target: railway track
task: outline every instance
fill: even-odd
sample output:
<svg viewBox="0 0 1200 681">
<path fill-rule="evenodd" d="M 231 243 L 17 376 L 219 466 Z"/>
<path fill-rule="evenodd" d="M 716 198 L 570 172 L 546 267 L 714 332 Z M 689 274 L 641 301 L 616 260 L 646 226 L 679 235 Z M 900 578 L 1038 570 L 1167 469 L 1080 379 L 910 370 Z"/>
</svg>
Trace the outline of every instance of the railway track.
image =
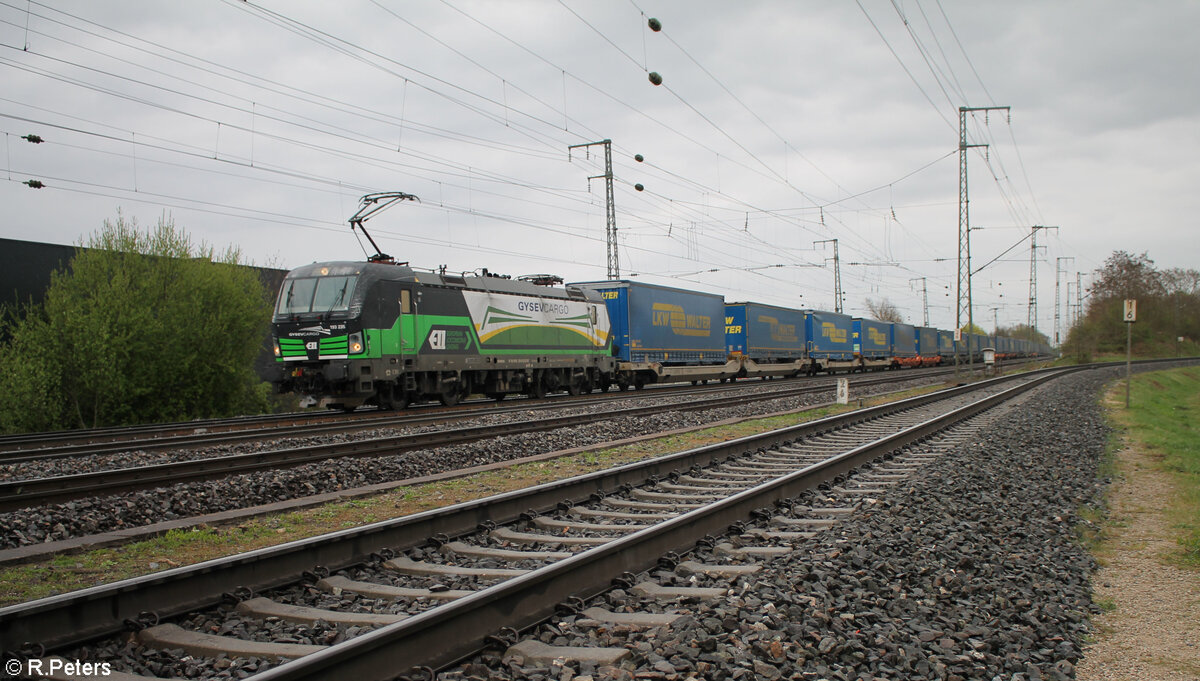
<svg viewBox="0 0 1200 681">
<path fill-rule="evenodd" d="M 759 381 L 745 381 L 703 386 L 674 385 L 655 387 L 637 393 L 619 392 L 574 396 L 556 396 L 547 400 L 517 399 L 501 405 L 491 400 L 473 401 L 451 408 L 430 405 L 397 412 L 371 410 L 349 414 L 337 412 L 302 413 L 205 420 L 193 422 L 19 435 L 0 437 L 0 464 L 123 452 L 136 449 L 145 451 L 216 446 L 289 437 L 298 437 L 392 427 L 410 427 L 450 422 L 466 418 L 519 412 L 605 404 L 614 400 L 663 395 L 674 397 L 700 396 L 765 385 Z M 855 378 L 856 383 L 869 384 L 919 376 L 951 375 L 954 370 L 945 368 L 926 368 L 890 373 L 885 377 Z M 828 389 L 835 381 L 829 377 L 800 378 L 809 389 Z"/>
<path fill-rule="evenodd" d="M 471 654 L 490 641 L 517 642 L 497 632 L 519 630 L 553 615 L 558 604 L 569 603 L 579 616 L 610 623 L 625 621 L 627 613 L 606 613 L 583 601 L 611 589 L 615 577 L 623 590 L 640 590 L 647 600 L 720 597 L 719 593 L 658 585 L 626 574 L 656 566 L 716 577 L 754 569 L 756 560 L 791 550 L 790 542 L 826 526 L 914 471 L 930 453 L 914 449 L 877 462 L 1069 370 L 1053 370 L 983 382 L 485 499 L 105 586 L 0 609 L 0 639 L 62 650 L 116 633 L 128 620 L 142 646 L 183 650 L 191 656 L 293 660 L 257 675 L 258 679 L 393 678 L 411 668 L 439 668 Z M 262 633 L 215 637 L 165 621 L 212 622 L 232 614 L 245 620 L 337 625 L 370 631 L 331 646 L 264 640 Z M 822 484 L 834 486 L 822 494 L 836 506 L 799 505 L 789 500 Z M 384 607 L 371 618 L 355 612 L 365 604 Z M 528 645 L 517 653 L 529 657 L 547 652 Z"/>
<path fill-rule="evenodd" d="M 735 402 L 753 402 L 801 396 L 830 390 L 834 384 L 823 382 L 730 396 L 725 390 L 715 396 L 680 402 L 636 405 L 619 409 L 597 410 L 591 413 L 538 417 L 487 425 L 451 428 L 400 435 L 271 450 L 50 477 L 0 481 L 0 512 L 90 497 L 147 489 L 183 482 L 215 479 L 239 473 L 295 467 L 312 462 L 345 457 L 370 457 L 472 442 L 504 435 L 540 432 L 627 416 L 644 416 L 658 413 L 697 411 L 726 407 Z M 909 380 L 917 376 L 906 371 L 884 376 L 858 379 L 856 386 L 876 385 Z M 446 420 L 442 417 L 409 417 L 402 422 L 408 427 Z M 545 409 L 558 409 L 562 405 L 548 405 Z M 518 407 L 523 413 L 530 407 Z M 941 375 L 925 373 L 924 377 Z"/>
</svg>

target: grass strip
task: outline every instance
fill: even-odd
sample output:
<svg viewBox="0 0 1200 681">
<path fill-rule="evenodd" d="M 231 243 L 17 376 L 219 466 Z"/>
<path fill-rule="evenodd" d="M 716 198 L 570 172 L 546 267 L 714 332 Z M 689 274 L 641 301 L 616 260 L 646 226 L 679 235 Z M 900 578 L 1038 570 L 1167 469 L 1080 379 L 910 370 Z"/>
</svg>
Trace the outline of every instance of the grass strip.
<svg viewBox="0 0 1200 681">
<path fill-rule="evenodd" d="M 1181 550 L 1178 558 L 1181 563 L 1200 568 L 1200 366 L 1135 375 L 1131 387 L 1130 409 L 1125 409 L 1123 404 L 1111 412 L 1113 421 L 1125 430 L 1128 438 L 1151 452 L 1161 469 L 1170 474 L 1176 487 L 1172 498 L 1163 501 Z M 1117 386 L 1123 403 L 1123 382 Z"/>
</svg>

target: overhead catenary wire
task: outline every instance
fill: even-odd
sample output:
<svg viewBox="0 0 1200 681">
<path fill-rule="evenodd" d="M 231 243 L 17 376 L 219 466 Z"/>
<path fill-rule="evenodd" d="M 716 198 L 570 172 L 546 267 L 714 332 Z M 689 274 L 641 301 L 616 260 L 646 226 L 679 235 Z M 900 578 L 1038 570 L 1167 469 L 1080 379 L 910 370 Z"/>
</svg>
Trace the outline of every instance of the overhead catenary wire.
<svg viewBox="0 0 1200 681">
<path fill-rule="evenodd" d="M 757 266 L 770 257 L 772 241 L 776 238 L 775 234 L 791 229 L 812 230 L 813 235 L 828 236 L 832 230 L 841 231 L 844 227 L 847 249 L 858 247 L 862 252 L 854 257 L 864 261 L 886 254 L 873 243 L 880 218 L 874 218 L 875 224 L 866 215 L 871 212 L 880 216 L 889 209 L 885 206 L 872 207 L 872 201 L 866 201 L 861 209 L 845 194 L 852 194 L 839 185 L 839 190 L 834 197 L 813 198 L 825 205 L 827 214 L 818 220 L 816 213 L 792 213 L 772 210 L 769 206 L 779 204 L 777 200 L 763 200 L 759 193 L 739 191 L 733 184 L 722 182 L 723 192 L 714 191 L 714 187 L 702 188 L 694 183 L 696 173 L 683 169 L 671 159 L 658 157 L 655 163 L 638 166 L 637 181 L 643 181 L 643 172 L 652 173 L 656 181 L 653 185 L 653 191 L 642 194 L 630 194 L 622 204 L 621 218 L 630 228 L 657 239 L 669 230 L 666 204 L 673 205 L 680 215 L 698 226 L 694 233 L 698 238 L 697 246 L 703 259 L 714 260 L 719 256 L 748 269 Z M 577 226 L 590 220 L 587 216 L 594 215 L 596 204 L 579 189 L 571 187 L 569 182 L 557 182 L 559 186 L 549 188 L 557 194 L 533 194 L 541 191 L 546 182 L 531 181 L 517 173 L 505 171 L 506 165 L 502 162 L 494 166 L 498 171 L 489 178 L 486 172 L 480 172 L 479 167 L 488 164 L 473 162 L 461 164 L 459 168 L 440 167 L 433 163 L 415 158 L 405 166 L 396 165 L 394 157 L 385 162 L 380 160 L 385 157 L 382 146 L 379 150 L 364 148 L 354 150 L 363 152 L 359 157 L 343 154 L 332 154 L 331 158 L 364 164 L 364 170 L 375 168 L 380 170 L 404 168 L 406 172 L 442 187 L 455 196 L 446 198 L 445 203 L 464 210 L 493 207 L 463 200 L 469 195 L 478 198 L 489 196 L 508 201 L 527 201 L 529 208 L 548 205 L 558 212 L 560 225 L 570 223 L 575 225 L 565 233 L 573 239 L 584 233 Z M 529 135 L 521 136 L 515 145 L 503 146 L 518 138 L 516 134 L 505 137 L 485 132 L 478 136 L 480 149 L 494 149 L 504 154 L 525 154 L 532 157 L 539 153 L 553 154 L 542 150 L 548 150 L 562 139 L 583 131 L 582 123 L 570 122 L 570 132 L 563 130 L 562 117 L 547 112 L 539 121 L 530 121 L 526 131 Z M 513 96 L 524 83 L 518 78 L 500 68 L 491 70 L 498 83 L 492 104 L 482 105 L 493 116 L 487 119 L 498 128 L 515 118 L 519 123 L 523 115 L 513 110 L 523 103 L 531 103 L 533 99 L 522 96 Z M 320 176 L 320 183 L 332 193 L 345 194 L 352 190 L 340 189 L 338 185 L 355 186 L 368 186 L 352 178 L 339 177 L 336 173 L 312 172 L 318 169 L 318 165 L 299 164 L 286 170 L 305 177 L 295 182 L 302 185 Z M 239 87 L 230 91 L 230 95 L 246 97 L 245 101 L 251 101 L 257 123 L 264 123 L 268 120 L 265 116 L 273 115 L 272 109 L 281 109 L 282 88 L 262 83 L 273 95 L 269 98 L 263 98 Z M 339 124 L 332 116 L 341 116 L 344 111 L 301 97 L 292 101 L 307 102 L 296 118 L 288 117 L 291 122 L 301 122 L 307 118 L 317 129 Z M 139 164 L 148 162 L 166 163 L 165 151 L 151 155 L 150 159 L 143 158 L 142 150 L 151 148 L 143 143 L 155 141 L 143 135 L 155 132 L 134 124 L 125 136 L 125 143 L 130 144 L 130 149 L 137 149 Z M 419 112 L 412 116 L 354 116 L 364 124 L 361 131 L 366 132 L 369 125 L 376 123 L 394 124 L 405 130 L 405 141 L 410 124 L 416 126 L 429 122 L 421 121 Z M 230 121 L 228 115 L 211 116 L 214 137 L 221 130 L 220 142 L 236 139 L 247 127 L 226 126 Z M 301 135 L 283 135 L 298 138 L 300 148 L 320 151 L 319 147 L 342 147 L 346 145 L 322 143 L 322 139 L 329 140 L 322 131 L 314 130 Z M 720 155 L 723 176 L 747 174 L 747 166 L 743 159 Z M 500 207 L 492 212 L 500 219 L 523 221 L 537 212 L 517 210 L 512 207 Z M 243 150 L 221 144 L 222 163 L 227 163 L 245 156 Z M 413 83 L 412 92 L 423 97 L 412 78 L 421 77 L 396 67 L 391 74 L 407 83 Z M 623 249 L 631 246 L 646 265 L 653 256 L 653 250 L 637 250 L 640 245 L 636 240 L 621 243 Z M 276 134 L 281 131 L 268 126 L 253 133 L 253 139 L 260 141 L 259 150 L 269 147 L 263 134 Z M 778 172 L 779 164 L 773 159 L 761 156 L 760 148 L 746 144 L 747 148 L 761 157 L 765 166 Z M 246 167 L 235 169 L 231 177 L 247 179 L 256 175 L 260 169 Z M 188 165 L 205 166 L 205 160 L 195 155 L 176 167 L 189 172 Z M 572 100 L 581 91 L 574 88 L 577 76 L 562 68 L 560 72 L 564 80 L 570 79 L 572 84 Z M 725 127 L 728 122 L 715 117 L 698 101 L 691 99 L 702 111 L 713 118 L 713 123 Z M 749 171 L 760 177 L 768 175 L 752 158 L 749 165 L 758 166 Z M 681 232 L 677 230 L 669 237 L 681 247 L 685 244 Z M 903 213 L 893 221 L 883 218 L 884 223 L 903 228 Z M 271 182 L 280 187 L 289 181 L 282 172 Z M 452 35 L 442 39 L 450 47 L 471 55 L 471 53 L 453 45 Z M 46 39 L 38 37 L 33 46 L 42 49 L 47 45 Z M 74 142 L 63 139 L 64 147 L 81 151 L 84 145 L 67 146 Z M 464 93 L 461 98 L 473 105 L 479 105 L 479 101 Z M 548 107 L 544 103 L 533 105 L 537 112 L 550 111 Z M 853 285 L 856 280 L 868 281 L 871 277 L 860 278 L 850 275 L 847 283 Z M 256 152 L 255 157 L 256 164 L 271 160 Z M 180 136 L 174 143 L 185 144 L 196 140 Z M 308 40 L 312 34 L 300 29 L 295 34 Z M 444 128 L 452 132 L 462 132 L 461 126 L 448 125 Z M 92 153 L 115 153 L 101 148 L 107 145 L 99 145 Z M 869 191 L 856 193 L 853 198 L 869 198 Z M 389 151 L 395 149 L 395 137 L 388 141 Z M 680 131 L 685 133 L 697 126 L 680 126 Z M 220 171 L 205 168 L 202 172 L 219 175 Z M 419 20 L 413 20 L 414 28 L 424 28 Z M 187 94 L 198 94 L 197 90 L 189 85 Z M 148 64 L 153 68 L 164 68 L 164 63 Z M 330 39 L 329 44 L 341 48 L 345 47 Z M 495 188 L 485 187 L 484 182 L 494 182 Z M 544 223 L 555 223 L 555 218 L 547 218 Z M 128 75 L 129 69 L 123 66 L 120 71 Z M 645 69 L 647 60 L 643 57 L 641 69 Z M 805 257 L 802 251 L 792 251 L 800 257 Z M 370 177 L 371 173 L 361 173 L 363 179 Z M 196 198 L 204 198 L 201 192 L 195 192 Z M 116 63 L 112 62 L 107 70 L 112 71 Z M 629 174 L 628 167 L 617 171 Z M 213 151 L 219 147 L 210 145 L 208 151 Z M 43 28 L 36 21 L 33 29 Z M 384 143 L 381 136 L 371 138 Z M 43 3 L 34 3 L 35 7 L 44 7 Z M 435 70 L 434 76 L 445 76 Z M 277 137 L 274 142 L 286 143 Z M 690 91 L 680 93 L 691 97 Z M 357 122 L 350 130 L 360 127 Z M 318 24 L 318 28 L 325 29 L 324 24 Z M 572 117 L 572 121 L 586 116 Z M 498 190 L 490 194 L 485 193 L 493 189 Z M 678 42 L 675 37 L 671 37 L 671 42 Z M 96 131 L 95 126 L 84 126 Z M 231 100 L 221 99 L 227 105 Z M 565 106 L 559 111 L 565 115 Z M 588 219 L 581 220 L 576 216 L 583 216 Z M 465 106 L 464 111 L 474 111 Z M 437 89 L 446 89 L 438 84 Z M 337 31 L 326 31 L 332 35 Z M 735 132 L 734 137 L 742 137 Z"/>
</svg>

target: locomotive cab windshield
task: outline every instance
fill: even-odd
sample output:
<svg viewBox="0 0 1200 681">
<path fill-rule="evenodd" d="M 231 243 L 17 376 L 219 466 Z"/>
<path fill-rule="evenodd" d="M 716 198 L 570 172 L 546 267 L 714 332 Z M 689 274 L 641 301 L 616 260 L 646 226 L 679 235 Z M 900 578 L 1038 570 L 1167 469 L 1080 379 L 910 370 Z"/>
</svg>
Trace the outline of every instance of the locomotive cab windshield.
<svg viewBox="0 0 1200 681">
<path fill-rule="evenodd" d="M 352 268 L 331 266 L 305 268 L 294 271 L 284 282 L 278 297 L 275 313 L 278 318 L 297 315 L 344 313 L 350 310 L 360 272 Z"/>
</svg>

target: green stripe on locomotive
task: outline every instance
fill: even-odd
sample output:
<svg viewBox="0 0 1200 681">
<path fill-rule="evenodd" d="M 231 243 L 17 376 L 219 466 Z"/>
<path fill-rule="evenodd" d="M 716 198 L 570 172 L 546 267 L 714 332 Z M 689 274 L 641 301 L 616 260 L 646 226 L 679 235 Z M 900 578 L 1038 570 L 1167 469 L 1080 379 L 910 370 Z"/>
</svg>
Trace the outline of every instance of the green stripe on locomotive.
<svg viewBox="0 0 1200 681">
<path fill-rule="evenodd" d="M 355 357 L 376 358 L 395 356 L 415 356 L 440 353 L 513 355 L 528 354 L 582 354 L 604 356 L 609 354 L 609 344 L 597 345 L 590 338 L 570 329 L 530 325 L 513 326 L 491 336 L 485 341 L 481 341 L 469 317 L 452 315 L 402 314 L 390 329 L 363 329 L 366 340 L 366 352 Z M 448 339 L 445 348 L 437 351 L 431 346 L 430 335 L 435 331 L 450 331 L 460 333 L 462 340 L 458 342 Z"/>
</svg>

